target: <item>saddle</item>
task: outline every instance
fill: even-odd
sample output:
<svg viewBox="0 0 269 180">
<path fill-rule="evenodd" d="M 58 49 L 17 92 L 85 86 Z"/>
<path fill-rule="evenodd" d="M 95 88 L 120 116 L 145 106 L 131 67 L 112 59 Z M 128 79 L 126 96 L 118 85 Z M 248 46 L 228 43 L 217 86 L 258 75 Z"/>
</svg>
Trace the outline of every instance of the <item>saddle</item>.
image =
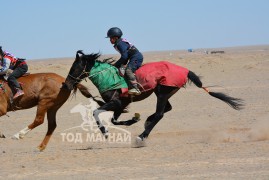
<svg viewBox="0 0 269 180">
<path fill-rule="evenodd" d="M 187 77 L 189 70 L 185 68 L 171 63 L 167 61 L 162 61 L 158 62 L 155 62 L 147 63 L 141 66 L 135 73 L 137 81 L 140 87 L 139 87 L 141 92 L 143 92 L 151 90 L 155 88 L 158 84 L 166 86 L 176 87 L 180 88 L 184 86 L 185 85 L 187 81 Z M 122 96 L 128 96 L 127 91 L 126 89 L 122 89 Z M 121 75 L 125 73 L 123 67 L 121 67 L 119 75 L 120 74 Z"/>
</svg>

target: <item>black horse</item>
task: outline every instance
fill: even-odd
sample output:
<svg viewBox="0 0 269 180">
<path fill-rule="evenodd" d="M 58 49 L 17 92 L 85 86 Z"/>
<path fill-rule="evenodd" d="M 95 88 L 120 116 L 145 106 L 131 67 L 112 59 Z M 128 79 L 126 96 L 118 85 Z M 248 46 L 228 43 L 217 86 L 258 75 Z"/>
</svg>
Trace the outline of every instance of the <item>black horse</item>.
<svg viewBox="0 0 269 180">
<path fill-rule="evenodd" d="M 157 105 L 155 113 L 149 116 L 146 121 L 144 125 L 145 129 L 144 132 L 137 137 L 137 141 L 142 141 L 149 136 L 150 133 L 156 124 L 163 118 L 164 114 L 173 108 L 169 102 L 169 98 L 175 94 L 181 87 L 166 86 L 157 82 L 156 86 L 152 89 L 148 90 L 142 90 L 141 95 L 137 96 L 123 96 L 123 92 L 119 86 L 108 88 L 104 90 L 100 91 L 99 84 L 102 84 L 102 81 L 106 81 L 111 78 L 115 78 L 115 74 L 119 74 L 116 68 L 110 63 L 103 61 L 98 60 L 101 54 L 92 54 L 86 55 L 80 49 L 76 54 L 76 58 L 70 70 L 65 82 L 66 87 L 71 90 L 80 82 L 84 79 L 88 77 L 93 81 L 92 78 L 94 76 L 98 76 L 98 82 L 93 82 L 99 90 L 102 98 L 106 102 L 102 104 L 99 100 L 100 107 L 94 111 L 94 116 L 100 129 L 105 136 L 107 132 L 105 128 L 102 124 L 98 117 L 99 113 L 106 111 L 114 111 L 114 118 L 110 121 L 115 125 L 124 125 L 128 126 L 138 121 L 138 118 L 132 118 L 131 120 L 123 121 L 117 121 L 117 120 L 125 108 L 132 102 L 141 101 L 148 97 L 154 92 L 157 97 Z M 231 97 L 227 95 L 222 93 L 210 92 L 207 88 L 203 87 L 202 83 L 197 75 L 191 71 L 188 71 L 185 78 L 194 83 L 197 87 L 202 88 L 210 95 L 223 101 L 236 110 L 239 110 L 243 108 L 243 104 L 241 99 Z M 115 70 L 113 75 L 100 76 L 106 71 Z M 99 66 L 100 65 L 104 64 L 105 66 L 96 71 L 96 62 L 99 62 Z M 142 66 L 140 69 L 144 67 Z M 95 71 L 95 73 L 91 72 Z"/>
</svg>

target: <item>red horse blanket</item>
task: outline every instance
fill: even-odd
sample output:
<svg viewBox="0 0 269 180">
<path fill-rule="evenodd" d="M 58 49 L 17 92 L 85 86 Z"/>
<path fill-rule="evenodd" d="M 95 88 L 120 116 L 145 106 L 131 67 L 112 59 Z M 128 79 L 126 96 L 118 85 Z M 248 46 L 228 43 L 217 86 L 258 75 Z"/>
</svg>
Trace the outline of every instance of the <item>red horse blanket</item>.
<svg viewBox="0 0 269 180">
<path fill-rule="evenodd" d="M 136 72 L 136 74 L 137 80 L 140 85 L 142 85 L 141 91 L 146 91 L 154 89 L 157 85 L 158 84 L 164 85 L 167 86 L 177 87 L 179 88 L 185 85 L 187 81 L 187 76 L 189 72 L 189 70 L 185 68 L 166 61 L 161 61 L 159 62 L 154 62 L 145 64 L 139 68 Z"/>
</svg>

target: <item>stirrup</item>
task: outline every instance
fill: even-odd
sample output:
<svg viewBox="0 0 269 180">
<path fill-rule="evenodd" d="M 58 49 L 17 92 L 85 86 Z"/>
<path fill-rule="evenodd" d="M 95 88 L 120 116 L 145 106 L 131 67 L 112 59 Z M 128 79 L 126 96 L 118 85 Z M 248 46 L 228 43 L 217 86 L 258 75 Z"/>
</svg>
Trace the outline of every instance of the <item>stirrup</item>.
<svg viewBox="0 0 269 180">
<path fill-rule="evenodd" d="M 135 88 L 131 88 L 133 89 L 128 90 L 128 94 L 133 95 L 140 95 L 141 93 L 141 91 Z"/>
</svg>

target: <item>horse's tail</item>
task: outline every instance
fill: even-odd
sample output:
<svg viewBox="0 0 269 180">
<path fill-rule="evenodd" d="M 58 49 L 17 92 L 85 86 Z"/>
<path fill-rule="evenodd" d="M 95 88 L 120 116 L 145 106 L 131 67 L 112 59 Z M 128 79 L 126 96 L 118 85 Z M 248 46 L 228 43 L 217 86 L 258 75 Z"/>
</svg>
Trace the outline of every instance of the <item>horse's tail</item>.
<svg viewBox="0 0 269 180">
<path fill-rule="evenodd" d="M 88 88 L 81 84 L 77 84 L 74 88 L 73 94 L 76 94 L 77 89 L 79 89 L 79 90 L 82 94 L 83 96 L 87 98 L 91 98 L 97 103 L 98 103 L 99 106 L 103 106 L 101 105 L 106 104 L 102 101 L 95 98 L 97 97 L 91 96 L 93 95 L 89 92 Z"/>
<path fill-rule="evenodd" d="M 196 74 L 191 71 L 189 71 L 188 75 L 188 79 L 196 85 L 197 87 L 202 88 L 210 95 L 223 101 L 233 108 L 233 109 L 237 110 L 241 110 L 243 107 L 244 106 L 243 101 L 242 99 L 231 97 L 223 93 L 217 92 L 210 92 L 205 86 L 204 88 L 200 79 Z"/>
</svg>

